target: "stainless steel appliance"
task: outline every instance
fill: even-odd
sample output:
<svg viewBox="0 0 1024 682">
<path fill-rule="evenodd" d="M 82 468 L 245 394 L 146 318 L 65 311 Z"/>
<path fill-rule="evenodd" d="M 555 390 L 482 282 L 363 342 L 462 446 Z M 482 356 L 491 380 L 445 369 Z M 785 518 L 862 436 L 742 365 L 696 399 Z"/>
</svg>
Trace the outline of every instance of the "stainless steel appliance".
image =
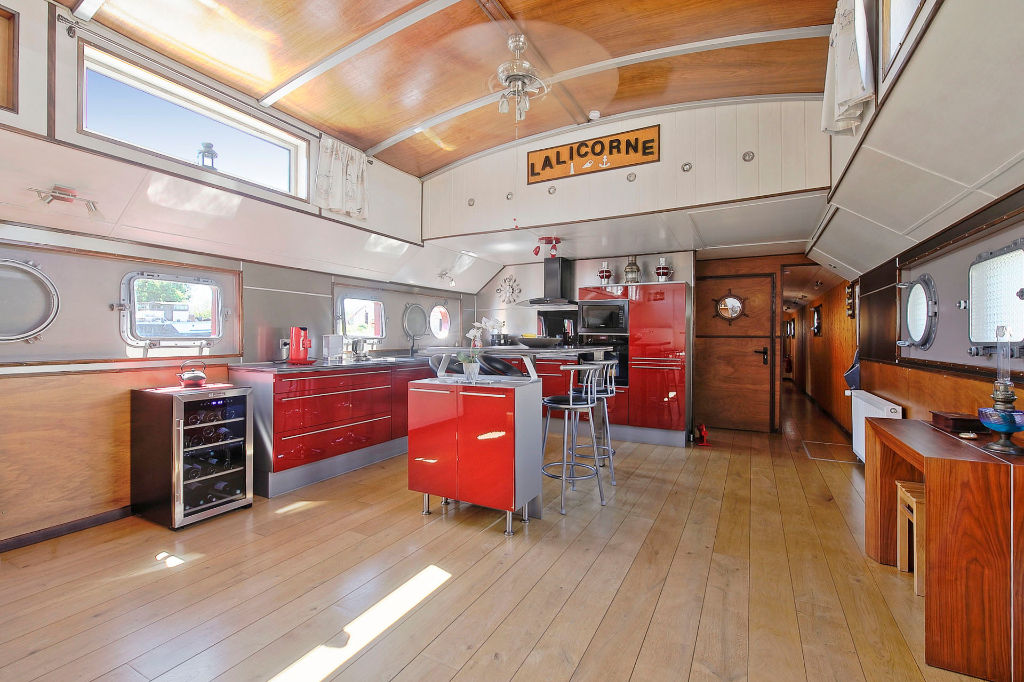
<svg viewBox="0 0 1024 682">
<path fill-rule="evenodd" d="M 603 301 L 584 301 L 579 303 L 579 334 L 594 334 L 628 336 L 628 301 L 622 300 L 605 300 Z"/>
<path fill-rule="evenodd" d="M 615 371 L 616 375 L 615 384 L 622 387 L 628 386 L 629 345 L 628 336 L 596 334 L 581 334 L 579 346 L 611 346 L 613 350 L 605 352 L 605 359 L 614 359 L 618 361 Z M 581 356 L 581 361 L 593 360 L 593 356 Z"/>
<path fill-rule="evenodd" d="M 569 259 L 558 257 L 544 259 L 543 264 L 544 277 L 543 282 L 543 297 L 534 298 L 518 302 L 519 306 L 532 307 L 541 310 L 575 310 L 577 303 L 574 299 L 576 292 L 574 269 L 574 262 Z"/>
<path fill-rule="evenodd" d="M 170 387 L 132 390 L 131 395 L 131 501 L 133 512 L 174 529 L 238 508 L 251 505 L 253 498 L 252 408 L 249 396 L 252 389 L 225 384 L 208 384 L 201 388 Z"/>
</svg>

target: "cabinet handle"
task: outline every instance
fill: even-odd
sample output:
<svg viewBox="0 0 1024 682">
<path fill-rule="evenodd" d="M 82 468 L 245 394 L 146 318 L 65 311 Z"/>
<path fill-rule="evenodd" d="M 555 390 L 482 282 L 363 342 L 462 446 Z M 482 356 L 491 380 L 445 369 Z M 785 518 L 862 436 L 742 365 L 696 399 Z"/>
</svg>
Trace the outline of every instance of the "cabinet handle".
<svg viewBox="0 0 1024 682">
<path fill-rule="evenodd" d="M 390 370 L 384 370 L 382 371 L 360 372 L 353 372 L 341 374 L 302 377 L 281 379 L 281 381 L 302 381 L 353 376 L 390 373 Z"/>
<path fill-rule="evenodd" d="M 684 368 L 680 367 L 666 366 L 638 365 L 633 365 L 632 368 L 639 369 L 652 369 L 663 370 L 680 371 Z"/>
<path fill-rule="evenodd" d="M 389 416 L 385 416 L 376 418 L 328 428 L 311 431 L 300 434 L 290 436 L 282 437 L 281 440 L 287 440 L 306 436 L 324 432 L 353 427 L 359 425 L 392 418 Z"/>
<path fill-rule="evenodd" d="M 643 361 L 666 362 L 681 362 L 681 360 L 677 358 L 651 357 L 635 357 L 631 359 Z"/>
<path fill-rule="evenodd" d="M 545 376 L 560 377 L 564 376 L 563 374 L 559 373 L 555 374 L 551 373 L 538 373 L 538 376 Z"/>
<path fill-rule="evenodd" d="M 503 394 L 495 394 L 479 393 L 466 391 L 462 391 L 461 395 L 466 395 L 497 398 L 502 398 L 507 397 Z"/>
<path fill-rule="evenodd" d="M 438 393 L 449 394 L 452 392 L 448 390 L 433 389 L 415 388 L 410 388 L 409 391 L 420 392 L 425 392 Z"/>
<path fill-rule="evenodd" d="M 381 386 L 347 390 L 302 396 L 299 396 L 281 399 L 281 402 L 297 400 L 343 394 L 375 390 L 390 389 L 390 385 L 386 386 Z"/>
</svg>

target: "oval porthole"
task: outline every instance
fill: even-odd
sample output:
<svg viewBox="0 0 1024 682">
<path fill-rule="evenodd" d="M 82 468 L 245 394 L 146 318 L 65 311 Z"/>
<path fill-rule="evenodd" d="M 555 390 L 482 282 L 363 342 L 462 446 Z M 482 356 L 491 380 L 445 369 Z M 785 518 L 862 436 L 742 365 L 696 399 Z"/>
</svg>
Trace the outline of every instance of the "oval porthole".
<svg viewBox="0 0 1024 682">
<path fill-rule="evenodd" d="M 50 278 L 32 265 L 11 259 L 0 259 L 0 342 L 33 341 L 55 320 L 59 309 L 59 295 L 56 287 Z"/>
<path fill-rule="evenodd" d="M 931 346 L 935 336 L 938 306 L 936 290 L 933 278 L 926 273 L 913 280 L 907 288 L 907 293 L 903 320 L 908 339 L 906 344 L 926 350 Z"/>
<path fill-rule="evenodd" d="M 438 339 L 444 339 L 448 337 L 450 331 L 451 323 L 450 313 L 445 306 L 438 304 L 433 307 L 430 313 L 429 320 L 430 329 L 434 337 Z"/>
</svg>

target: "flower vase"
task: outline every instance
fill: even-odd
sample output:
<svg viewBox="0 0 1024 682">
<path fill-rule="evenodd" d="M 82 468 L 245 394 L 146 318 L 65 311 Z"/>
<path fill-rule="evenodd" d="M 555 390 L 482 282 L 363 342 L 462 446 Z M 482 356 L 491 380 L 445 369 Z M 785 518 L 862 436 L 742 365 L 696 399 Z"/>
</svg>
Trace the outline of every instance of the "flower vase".
<svg viewBox="0 0 1024 682">
<path fill-rule="evenodd" d="M 480 366 L 480 362 L 463 362 L 463 368 L 464 374 L 466 378 L 471 384 L 475 385 L 479 376 Z"/>
</svg>

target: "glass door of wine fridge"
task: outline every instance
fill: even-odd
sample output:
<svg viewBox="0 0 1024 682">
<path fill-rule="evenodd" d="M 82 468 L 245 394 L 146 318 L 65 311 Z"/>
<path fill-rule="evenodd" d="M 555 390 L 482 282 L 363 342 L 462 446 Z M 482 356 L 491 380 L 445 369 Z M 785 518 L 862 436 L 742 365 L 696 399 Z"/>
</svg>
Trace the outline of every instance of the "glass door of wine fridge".
<svg viewBox="0 0 1024 682">
<path fill-rule="evenodd" d="M 167 387 L 132 391 L 131 470 L 131 496 L 133 512 L 172 528 L 179 528 L 227 511 L 251 505 L 253 500 L 253 430 L 251 388 L 220 384 L 198 388 Z"/>
<path fill-rule="evenodd" d="M 217 391 L 217 396 L 181 395 L 175 405 L 175 425 L 178 436 L 175 445 L 175 494 L 174 517 L 176 527 L 252 502 L 252 428 L 248 395 L 219 395 L 225 391 Z"/>
</svg>

